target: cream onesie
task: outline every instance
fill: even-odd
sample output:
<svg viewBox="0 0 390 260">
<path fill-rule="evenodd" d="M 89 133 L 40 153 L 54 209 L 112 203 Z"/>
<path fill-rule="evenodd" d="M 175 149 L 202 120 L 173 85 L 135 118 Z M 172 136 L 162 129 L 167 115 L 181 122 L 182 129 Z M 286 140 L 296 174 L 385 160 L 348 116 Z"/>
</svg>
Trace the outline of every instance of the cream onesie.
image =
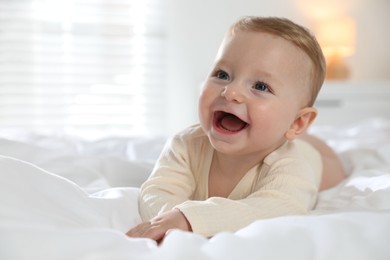
<svg viewBox="0 0 390 260">
<path fill-rule="evenodd" d="M 141 187 L 139 206 L 143 221 L 148 221 L 157 215 L 174 208 L 179 209 L 186 217 L 192 228 L 193 232 L 209 237 L 223 231 L 236 231 L 259 219 L 288 215 L 307 214 L 314 206 L 316 202 L 322 173 L 322 163 L 320 153 L 309 144 L 301 140 L 288 141 L 265 158 L 262 163 L 249 170 L 239 182 L 227 198 L 208 196 L 208 176 L 214 150 L 205 134 L 198 124 L 186 129 L 173 137 L 166 145 L 150 177 Z"/>
</svg>

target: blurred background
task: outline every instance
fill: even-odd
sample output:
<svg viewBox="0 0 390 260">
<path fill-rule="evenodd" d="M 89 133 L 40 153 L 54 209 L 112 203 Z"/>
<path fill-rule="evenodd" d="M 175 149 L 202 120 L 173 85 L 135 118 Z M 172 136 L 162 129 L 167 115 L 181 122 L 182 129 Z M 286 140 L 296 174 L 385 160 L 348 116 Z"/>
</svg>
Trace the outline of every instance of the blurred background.
<svg viewBox="0 0 390 260">
<path fill-rule="evenodd" d="M 197 121 L 197 99 L 202 82 L 207 75 L 224 33 L 233 22 L 242 16 L 253 15 L 286 17 L 309 28 L 318 38 L 327 57 L 329 68 L 328 82 L 347 84 L 358 82 L 369 87 L 372 82 L 390 82 L 390 29 L 390 0 L 313 0 L 240 0 L 80 0 L 0 0 L 0 129 L 21 129 L 51 134 L 59 133 L 74 135 L 89 139 L 111 136 L 144 136 L 169 135 Z"/>
</svg>

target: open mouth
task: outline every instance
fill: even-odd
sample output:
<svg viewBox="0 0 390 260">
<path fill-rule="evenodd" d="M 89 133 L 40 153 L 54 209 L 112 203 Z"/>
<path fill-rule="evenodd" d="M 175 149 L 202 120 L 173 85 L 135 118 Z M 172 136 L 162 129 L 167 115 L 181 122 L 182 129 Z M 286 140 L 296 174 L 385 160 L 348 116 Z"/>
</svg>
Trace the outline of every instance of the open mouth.
<svg viewBox="0 0 390 260">
<path fill-rule="evenodd" d="M 216 128 L 225 132 L 236 133 L 244 129 L 250 125 L 235 115 L 233 114 L 221 111 L 216 111 L 214 114 L 214 125 Z"/>
</svg>

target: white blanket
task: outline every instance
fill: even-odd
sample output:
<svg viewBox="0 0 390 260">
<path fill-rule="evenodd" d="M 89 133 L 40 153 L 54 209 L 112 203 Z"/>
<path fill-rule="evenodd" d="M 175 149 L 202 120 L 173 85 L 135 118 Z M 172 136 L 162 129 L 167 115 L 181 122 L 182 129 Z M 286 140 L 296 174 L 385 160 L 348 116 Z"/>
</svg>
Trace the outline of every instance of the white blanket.
<svg viewBox="0 0 390 260">
<path fill-rule="evenodd" d="M 5 151 L 0 148 L 1 153 L 24 159 L 17 159 L 7 156 L 0 156 L 0 259 L 9 260 L 18 259 L 89 259 L 271 259 L 383 259 L 390 260 L 390 132 L 387 124 L 379 127 L 370 121 L 371 132 L 380 136 L 376 141 L 361 141 L 361 132 L 337 132 L 331 136 L 329 129 L 316 129 L 319 135 L 326 136 L 330 142 L 339 140 L 343 133 L 343 142 L 339 141 L 338 148 L 350 170 L 351 174 L 345 181 L 336 187 L 321 193 L 317 207 L 310 216 L 291 216 L 258 221 L 235 233 L 221 233 L 209 239 L 190 233 L 175 231 L 169 234 L 159 247 L 153 240 L 127 238 L 124 233 L 140 221 L 137 208 L 138 187 L 114 187 L 111 177 L 104 173 L 112 171 L 120 160 L 116 156 L 112 165 L 107 162 L 99 165 L 99 170 L 89 170 L 86 178 L 75 176 L 73 171 L 91 168 L 103 157 L 77 154 L 71 156 L 52 153 L 48 150 L 32 149 L 29 153 L 27 144 L 2 142 L 9 150 Z M 150 167 L 144 160 L 127 161 L 128 170 L 140 171 L 145 166 L 146 171 L 138 180 L 146 177 Z M 356 128 L 366 133 L 367 125 L 363 124 Z M 125 177 L 116 177 L 118 184 L 122 180 L 132 181 Z M 45 169 L 52 168 L 51 173 L 35 165 L 46 165 Z M 11 144 L 16 146 L 23 149 L 10 149 Z M 125 167 L 118 172 L 125 175 Z M 50 162 L 45 159 L 50 155 Z"/>
</svg>

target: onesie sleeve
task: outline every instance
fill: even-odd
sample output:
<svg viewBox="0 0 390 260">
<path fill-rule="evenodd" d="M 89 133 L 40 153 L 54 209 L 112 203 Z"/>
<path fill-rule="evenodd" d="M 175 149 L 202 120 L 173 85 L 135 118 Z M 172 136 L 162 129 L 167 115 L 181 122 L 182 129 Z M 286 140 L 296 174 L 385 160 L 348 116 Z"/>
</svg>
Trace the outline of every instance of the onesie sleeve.
<svg viewBox="0 0 390 260">
<path fill-rule="evenodd" d="M 185 147 L 186 147 L 180 135 L 177 135 L 167 142 L 157 162 L 151 175 L 148 179 L 141 187 L 139 202 L 139 210 L 143 221 L 148 221 L 152 218 L 166 211 L 170 210 L 175 206 L 184 202 L 190 199 L 195 187 L 194 178 L 189 165 L 189 159 Z"/>
<path fill-rule="evenodd" d="M 318 190 L 318 183 L 317 179 L 320 174 L 322 166 L 317 169 L 313 169 L 308 163 L 301 159 L 287 157 L 273 161 L 268 166 L 267 164 L 262 166 L 263 176 L 259 177 L 253 193 L 244 198 L 235 200 L 227 198 L 215 197 L 210 198 L 204 201 L 188 201 L 176 206 L 186 217 L 191 224 L 193 232 L 201 234 L 208 237 L 222 231 L 229 231 L 234 232 L 248 225 L 256 220 L 289 215 L 298 215 L 307 214 L 314 206 L 316 201 Z M 318 154 L 317 160 L 321 160 Z"/>
</svg>

